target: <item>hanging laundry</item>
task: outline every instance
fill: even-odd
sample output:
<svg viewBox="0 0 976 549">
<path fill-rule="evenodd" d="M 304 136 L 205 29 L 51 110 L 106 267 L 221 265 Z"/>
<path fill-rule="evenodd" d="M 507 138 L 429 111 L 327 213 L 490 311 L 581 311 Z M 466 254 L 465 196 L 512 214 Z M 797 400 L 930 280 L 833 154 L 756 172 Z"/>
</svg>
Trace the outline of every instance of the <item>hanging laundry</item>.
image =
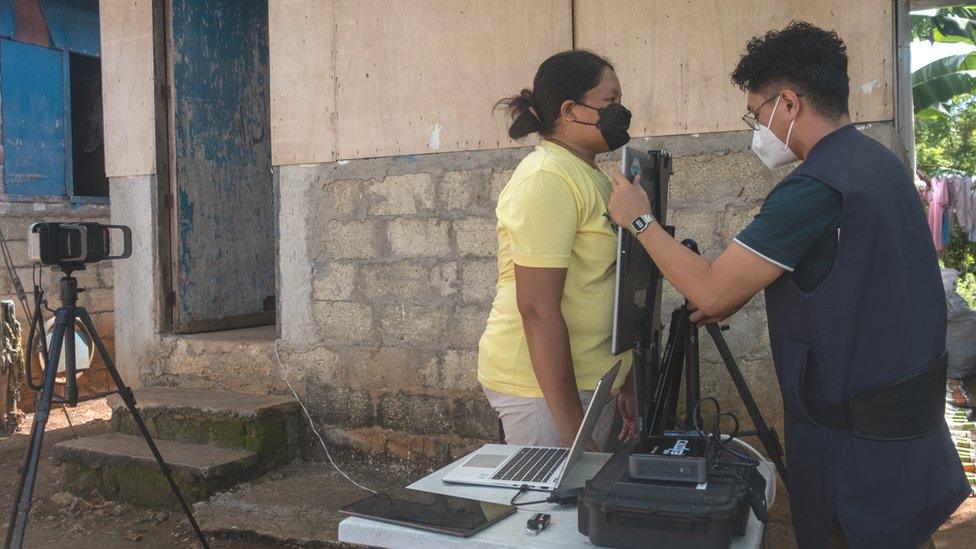
<svg viewBox="0 0 976 549">
<path fill-rule="evenodd" d="M 950 231 L 951 209 L 947 208 L 943 215 L 942 230 L 942 238 L 943 246 L 948 245 L 950 241 Z"/>
<path fill-rule="evenodd" d="M 930 190 L 927 197 L 929 204 L 929 227 L 932 234 L 933 241 L 936 251 L 941 251 L 945 240 L 943 237 L 943 220 L 946 208 L 949 204 L 949 200 L 948 187 L 943 177 L 933 177 L 930 182 Z"/>
<path fill-rule="evenodd" d="M 973 230 L 973 178 L 968 176 L 959 176 L 953 185 L 956 198 L 956 219 L 963 231 L 967 233 Z"/>
<path fill-rule="evenodd" d="M 966 176 L 964 179 L 964 190 L 966 199 L 969 205 L 968 237 L 970 242 L 976 242 L 976 181 L 970 176 Z"/>
<path fill-rule="evenodd" d="M 972 179 L 958 174 L 954 174 L 948 177 L 951 208 L 955 213 L 958 224 L 967 235 L 973 227 L 971 216 L 972 212 L 972 192 L 971 194 Z"/>
</svg>

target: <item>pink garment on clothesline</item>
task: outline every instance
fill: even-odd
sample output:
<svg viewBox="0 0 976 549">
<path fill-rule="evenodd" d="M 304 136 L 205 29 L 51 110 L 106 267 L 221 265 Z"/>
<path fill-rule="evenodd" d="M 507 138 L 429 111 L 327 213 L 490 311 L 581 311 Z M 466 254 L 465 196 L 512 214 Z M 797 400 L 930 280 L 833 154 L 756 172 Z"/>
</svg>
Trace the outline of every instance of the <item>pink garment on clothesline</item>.
<svg viewBox="0 0 976 549">
<path fill-rule="evenodd" d="M 934 246 L 936 251 L 941 251 L 943 247 L 942 231 L 943 217 L 945 210 L 949 203 L 949 194 L 948 190 L 949 186 L 945 179 L 941 177 L 933 177 L 930 182 L 931 188 L 928 193 L 929 211 L 929 227 L 932 234 Z"/>
</svg>

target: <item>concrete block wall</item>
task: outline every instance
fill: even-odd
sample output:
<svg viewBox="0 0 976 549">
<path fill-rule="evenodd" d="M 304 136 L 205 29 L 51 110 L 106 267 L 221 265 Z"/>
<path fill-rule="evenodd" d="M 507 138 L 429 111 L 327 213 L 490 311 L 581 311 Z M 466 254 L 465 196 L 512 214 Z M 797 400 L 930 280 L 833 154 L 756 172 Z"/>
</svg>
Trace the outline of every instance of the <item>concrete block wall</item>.
<svg viewBox="0 0 976 549">
<path fill-rule="evenodd" d="M 27 228 L 31 223 L 45 221 L 90 221 L 104 223 L 110 223 L 109 206 L 97 204 L 80 205 L 63 202 L 15 202 L 0 200 L 0 227 L 12 256 L 16 272 L 28 296 L 29 303 L 33 305 L 32 263 L 28 260 L 27 243 Z M 114 322 L 114 292 L 113 267 L 111 262 L 103 262 L 89 266 L 87 270 L 74 273 L 80 288 L 87 290 L 79 295 L 79 304 L 87 309 L 109 352 L 114 354 L 115 341 Z M 111 383 L 101 359 L 96 357 L 90 369 L 78 378 L 79 390 L 82 394 L 106 391 Z M 29 322 L 18 302 L 13 282 L 6 269 L 0 264 L 0 298 L 15 301 L 17 320 L 21 323 L 23 338 L 27 337 Z M 37 270 L 49 307 L 54 308 L 60 305 L 59 294 L 60 272 L 45 267 Z M 20 407 L 27 410 L 32 410 L 33 393 L 25 389 L 21 391 L 22 399 Z M 46 319 L 54 316 L 46 312 Z"/>
<path fill-rule="evenodd" d="M 461 455 L 483 441 L 497 439 L 498 424 L 476 381 L 477 347 L 494 296 L 496 241 L 494 207 L 499 193 L 528 148 L 390 158 L 275 168 L 279 213 L 279 291 L 280 345 L 287 376 L 303 392 L 317 423 L 334 442 L 403 458 L 441 460 Z M 676 225 L 678 238 L 695 238 L 706 256 L 714 259 L 757 213 L 768 191 L 787 172 L 768 173 L 750 150 L 750 131 L 643 139 L 642 147 L 667 149 L 675 156 L 667 223 Z M 760 294 L 728 321 L 731 328 L 724 334 L 768 423 L 782 428 L 782 406 L 768 346 L 763 301 Z M 746 430 L 751 424 L 708 335 L 702 339 L 702 394 L 718 397 L 724 408 L 738 412 Z M 862 125 L 862 131 L 895 148 L 897 135 L 890 124 Z M 682 298 L 667 285 L 662 316 L 665 322 Z M 599 161 L 606 172 L 617 170 L 617 159 L 611 155 Z"/>
</svg>

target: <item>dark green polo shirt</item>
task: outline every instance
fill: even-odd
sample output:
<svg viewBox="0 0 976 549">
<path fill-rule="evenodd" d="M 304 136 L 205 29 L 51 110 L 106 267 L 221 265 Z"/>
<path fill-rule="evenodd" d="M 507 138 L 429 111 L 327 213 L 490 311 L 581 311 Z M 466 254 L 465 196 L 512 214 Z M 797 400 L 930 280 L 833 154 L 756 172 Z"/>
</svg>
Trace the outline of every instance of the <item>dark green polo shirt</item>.
<svg viewBox="0 0 976 549">
<path fill-rule="evenodd" d="M 833 264 L 837 249 L 842 208 L 842 199 L 840 193 L 818 180 L 804 176 L 795 176 L 783 181 L 767 197 L 758 215 L 736 238 L 736 242 L 766 260 L 788 271 L 798 288 L 805 292 L 813 291 L 827 276 Z"/>
</svg>

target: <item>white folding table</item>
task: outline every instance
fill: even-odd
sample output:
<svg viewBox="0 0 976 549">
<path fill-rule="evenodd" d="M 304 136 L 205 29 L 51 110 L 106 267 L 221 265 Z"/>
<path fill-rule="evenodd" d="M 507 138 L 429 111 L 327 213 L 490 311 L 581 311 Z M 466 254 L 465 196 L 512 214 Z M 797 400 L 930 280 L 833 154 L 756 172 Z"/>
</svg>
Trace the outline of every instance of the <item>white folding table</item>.
<svg viewBox="0 0 976 549">
<path fill-rule="evenodd" d="M 435 549 L 462 546 L 480 549 L 510 548 L 515 549 L 561 547 L 594 547 L 585 536 L 577 531 L 577 507 L 542 503 L 520 507 L 516 513 L 468 538 L 462 538 L 356 517 L 349 517 L 339 522 L 338 541 L 381 547 Z M 411 484 L 408 488 L 428 492 L 497 503 L 508 504 L 517 490 L 513 489 L 447 484 L 442 481 L 445 474 L 470 457 L 470 454 Z M 564 482 L 564 486 L 582 486 L 584 478 L 591 478 L 609 458 L 610 454 L 586 453 L 569 478 Z M 761 546 L 763 526 L 751 511 L 745 536 L 732 538 L 731 549 L 753 549 Z M 527 520 L 537 511 L 551 514 L 551 521 L 547 528 L 537 536 L 528 535 L 525 530 Z M 759 468 L 767 483 L 766 501 L 773 501 L 775 472 L 772 462 L 762 461 Z M 547 497 L 545 492 L 528 491 L 518 498 L 522 501 L 535 501 Z"/>
</svg>

